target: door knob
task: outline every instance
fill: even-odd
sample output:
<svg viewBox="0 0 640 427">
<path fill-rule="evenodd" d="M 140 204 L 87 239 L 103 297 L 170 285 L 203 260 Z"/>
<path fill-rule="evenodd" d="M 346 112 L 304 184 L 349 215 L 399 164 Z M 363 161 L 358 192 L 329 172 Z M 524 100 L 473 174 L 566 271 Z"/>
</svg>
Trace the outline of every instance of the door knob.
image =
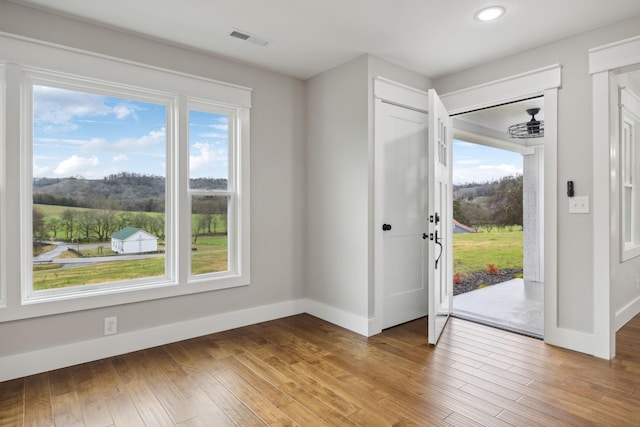
<svg viewBox="0 0 640 427">
<path fill-rule="evenodd" d="M 382 226 L 382 230 L 384 231 L 388 231 L 392 229 L 392 226 L 389 224 L 383 224 Z"/>
</svg>

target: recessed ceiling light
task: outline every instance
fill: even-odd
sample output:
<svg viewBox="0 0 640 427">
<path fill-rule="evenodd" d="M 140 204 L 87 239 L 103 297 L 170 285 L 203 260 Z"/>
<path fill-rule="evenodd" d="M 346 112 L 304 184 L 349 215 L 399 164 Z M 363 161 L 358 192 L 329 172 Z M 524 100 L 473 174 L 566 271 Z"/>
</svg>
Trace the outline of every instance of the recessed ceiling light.
<svg viewBox="0 0 640 427">
<path fill-rule="evenodd" d="M 500 6 L 492 6 L 483 9 L 476 13 L 475 18 L 481 21 L 491 21 L 496 19 L 500 17 L 505 13 L 505 9 Z"/>
</svg>

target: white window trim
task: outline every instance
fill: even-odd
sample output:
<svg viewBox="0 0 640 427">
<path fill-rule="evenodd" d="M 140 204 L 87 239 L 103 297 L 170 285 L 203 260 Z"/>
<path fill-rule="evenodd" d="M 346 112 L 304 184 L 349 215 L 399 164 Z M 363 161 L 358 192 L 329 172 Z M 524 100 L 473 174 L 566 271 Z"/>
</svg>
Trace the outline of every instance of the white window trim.
<svg viewBox="0 0 640 427">
<path fill-rule="evenodd" d="M 223 114 L 229 116 L 228 129 L 228 139 L 229 143 L 227 190 L 198 190 L 190 188 L 190 178 L 189 167 L 185 168 L 185 174 L 186 190 L 188 194 L 188 212 L 191 213 L 192 207 L 191 203 L 194 196 L 212 196 L 229 197 L 227 220 L 227 235 L 237 235 L 239 228 L 237 217 L 239 197 L 239 182 L 238 173 L 244 168 L 238 163 L 242 157 L 238 155 L 239 144 L 235 142 L 239 136 L 239 110 L 227 108 L 206 101 L 191 99 L 187 99 L 187 113 L 193 110 L 216 114 Z M 186 282 L 191 283 L 201 283 L 223 275 L 237 275 L 239 271 L 240 260 L 243 258 L 240 253 L 243 244 L 235 239 L 227 240 L 228 248 L 228 270 L 224 272 L 216 272 L 193 275 L 191 269 L 193 252 L 189 250 L 185 252 L 189 256 L 185 264 L 189 266 Z M 183 144 L 186 148 L 185 159 L 190 160 L 188 144 Z"/>
<path fill-rule="evenodd" d="M 617 145 L 610 137 L 612 122 L 609 109 L 611 84 L 610 83 L 610 74 L 617 69 L 640 64 L 640 37 L 634 37 L 595 48 L 589 50 L 589 72 L 592 76 L 593 130 L 593 236 L 601 236 L 593 250 L 594 316 L 594 356 L 609 359 L 615 357 L 616 330 L 624 324 L 621 320 L 616 319 L 612 296 L 610 254 L 617 237 L 617 218 L 611 214 L 612 198 L 617 196 L 617 187 L 614 174 Z M 604 230 L 609 230 L 609 236 L 602 236 Z"/>
<path fill-rule="evenodd" d="M 22 72 L 53 76 L 57 79 L 68 79 L 69 84 L 84 80 L 89 87 L 104 85 L 110 95 L 121 89 L 126 97 L 130 88 L 156 96 L 169 96 L 174 98 L 174 108 L 168 111 L 178 125 L 178 129 L 167 130 L 178 139 L 182 138 L 186 110 L 182 109 L 186 98 L 205 100 L 237 111 L 238 153 L 238 214 L 237 235 L 240 257 L 235 274 L 188 283 L 184 274 L 190 266 L 184 262 L 190 257 L 184 254 L 185 247 L 190 250 L 190 235 L 184 235 L 187 192 L 182 190 L 184 181 L 178 176 L 172 179 L 174 189 L 167 188 L 167 197 L 171 197 L 180 210 L 176 209 L 176 218 L 167 218 L 181 238 L 173 244 L 177 253 L 173 258 L 175 265 L 167 267 L 167 273 L 172 275 L 173 279 L 157 283 L 151 288 L 146 283 L 119 289 L 96 286 L 92 290 L 72 297 L 61 293 L 43 303 L 33 298 L 23 301 L 24 285 L 23 269 L 31 270 L 31 256 L 25 257 L 25 249 L 10 252 L 2 251 L 5 245 L 24 247 L 24 230 L 0 233 L 0 256 L 6 256 L 4 266 L 12 266 L 11 272 L 3 267 L 0 285 L 4 287 L 0 297 L 6 298 L 5 307 L 0 309 L 0 322 L 190 294 L 250 284 L 249 233 L 249 124 L 251 102 L 251 89 L 182 73 L 4 34 L 0 34 L 0 60 L 6 62 L 7 105 L 1 121 L 12 111 L 6 130 L 2 134 L 17 140 L 22 139 L 20 146 L 31 145 L 30 139 L 24 140 L 25 117 L 23 109 L 26 83 Z M 0 225 L 24 223 L 21 214 L 26 204 L 23 200 L 28 198 L 29 214 L 28 226 L 31 227 L 31 199 L 23 196 L 18 207 L 8 207 L 1 198 L 6 194 L 2 186 L 0 197 L 2 212 Z M 4 160 L 6 174 L 13 175 L 25 153 L 15 144 L 1 144 L 8 149 Z M 25 179 L 25 171 L 20 168 L 20 180 L 12 180 L 6 193 L 16 197 L 29 182 Z M 185 173 L 184 164 L 168 166 L 180 175 Z M 167 145 L 177 154 L 182 144 Z"/>
<path fill-rule="evenodd" d="M 636 168 L 640 167 L 638 144 L 640 141 L 638 137 L 638 126 L 640 118 L 636 112 L 640 112 L 640 97 L 625 88 L 620 88 L 619 92 L 620 100 L 620 107 L 618 113 L 619 129 L 618 129 L 620 157 L 619 161 L 620 179 L 619 201 L 620 207 L 619 211 L 620 217 L 620 260 L 623 262 L 631 259 L 640 256 L 640 221 L 637 210 L 638 203 L 640 196 L 637 181 L 640 177 Z M 627 227 L 626 215 L 625 190 L 629 186 L 632 190 L 632 197 L 630 214 L 631 218 L 630 229 L 631 241 L 626 241 Z M 629 147 L 630 154 L 626 152 L 623 142 L 623 128 L 625 124 L 629 124 L 632 131 Z M 627 156 L 630 156 L 630 169 L 631 175 L 629 183 L 625 182 L 627 177 L 625 175 Z"/>
<path fill-rule="evenodd" d="M 4 166 L 5 162 L 6 133 L 6 107 L 6 91 L 5 64 L 0 61 L 0 166 Z M 0 213 L 0 309 L 7 307 L 7 285 L 5 264 L 6 244 L 5 246 L 6 214 Z M 6 178 L 6 167 L 2 167 L 2 171 L 0 174 L 0 212 L 6 207 L 6 192 L 5 188 Z"/>
<path fill-rule="evenodd" d="M 31 246 L 23 245 L 21 276 L 22 276 L 22 304 L 32 304 L 99 295 L 119 291 L 126 292 L 134 289 L 178 285 L 175 274 L 177 268 L 175 244 L 177 234 L 172 219 L 176 208 L 173 195 L 175 191 L 174 167 L 175 161 L 172 148 L 176 142 L 172 128 L 175 96 L 111 83 L 97 83 L 87 79 L 62 75 L 52 72 L 31 69 L 24 67 L 22 71 L 23 75 L 22 115 L 23 113 L 21 166 L 22 176 L 21 200 L 22 214 L 21 234 L 23 242 L 31 242 L 33 238 L 32 228 L 33 190 L 33 87 L 37 85 L 54 87 L 88 93 L 92 93 L 164 105 L 166 110 L 166 176 L 165 203 L 167 207 L 165 211 L 166 235 L 167 240 L 164 277 L 152 277 L 116 282 L 91 284 L 46 290 L 33 291 L 33 263 Z"/>
</svg>

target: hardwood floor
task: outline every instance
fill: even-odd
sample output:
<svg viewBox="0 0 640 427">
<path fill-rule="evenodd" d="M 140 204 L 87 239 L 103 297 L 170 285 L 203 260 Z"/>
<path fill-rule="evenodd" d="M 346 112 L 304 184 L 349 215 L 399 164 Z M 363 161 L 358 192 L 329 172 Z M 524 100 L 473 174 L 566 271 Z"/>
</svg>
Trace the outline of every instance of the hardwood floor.
<svg viewBox="0 0 640 427">
<path fill-rule="evenodd" d="M 29 425 L 86 426 L 231 426 L 278 425 L 400 426 L 419 425 L 489 426 L 640 425 L 640 316 L 618 332 L 618 357 L 611 362 L 546 345 L 541 341 L 452 318 L 436 349 L 425 344 L 426 318 L 390 329 L 368 339 L 307 315 L 299 315 L 16 380 L 0 383 L 0 426 Z"/>
</svg>

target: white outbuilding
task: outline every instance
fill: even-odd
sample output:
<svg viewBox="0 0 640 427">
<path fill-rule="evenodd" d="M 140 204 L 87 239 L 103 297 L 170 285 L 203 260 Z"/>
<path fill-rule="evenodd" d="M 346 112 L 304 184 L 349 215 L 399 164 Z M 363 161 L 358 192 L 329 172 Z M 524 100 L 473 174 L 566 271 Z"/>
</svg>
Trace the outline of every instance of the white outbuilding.
<svg viewBox="0 0 640 427">
<path fill-rule="evenodd" d="M 111 235 L 111 248 L 113 252 L 120 254 L 136 254 L 152 252 L 157 252 L 158 248 L 158 237 L 139 228 L 131 227 L 126 227 Z"/>
</svg>

